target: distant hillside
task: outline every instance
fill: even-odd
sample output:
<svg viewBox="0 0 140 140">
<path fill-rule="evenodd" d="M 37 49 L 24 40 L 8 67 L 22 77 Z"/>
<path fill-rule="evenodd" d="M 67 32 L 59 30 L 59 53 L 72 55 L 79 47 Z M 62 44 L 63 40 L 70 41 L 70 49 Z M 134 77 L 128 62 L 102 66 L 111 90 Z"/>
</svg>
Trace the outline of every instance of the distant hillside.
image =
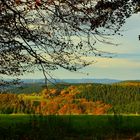
<svg viewBox="0 0 140 140">
<path fill-rule="evenodd" d="M 43 86 L 45 85 L 38 83 L 24 83 L 22 84 L 21 84 L 17 86 L 12 86 L 12 87 L 7 89 L 6 91 L 8 91 L 10 93 L 18 93 L 16 94 L 23 93 L 21 94 L 25 93 L 23 94 L 36 92 L 37 93 L 41 91 L 44 87 Z"/>
<path fill-rule="evenodd" d="M 125 81 L 122 81 L 116 84 L 122 85 L 131 86 L 140 86 L 140 80 L 129 80 Z"/>
<path fill-rule="evenodd" d="M 35 92 L 37 93 L 41 91 L 44 87 L 44 79 L 22 79 L 21 82 L 24 82 L 19 85 L 15 85 L 14 87 L 14 85 L 7 88 L 6 91 L 7 91 L 11 93 L 31 93 Z M 68 84 L 83 84 L 90 83 L 105 84 L 119 83 L 120 81 L 121 80 L 109 79 L 60 79 L 62 80 L 58 79 L 53 79 L 51 80 L 50 81 L 55 84 L 53 85 L 52 83 L 52 86 L 57 85 L 57 88 L 59 83 L 63 85 Z M 49 86 L 51 86 L 50 84 Z"/>
<path fill-rule="evenodd" d="M 110 79 L 51 79 L 48 81 L 55 83 L 97 83 L 108 84 L 120 82 L 122 80 Z M 44 79 L 23 79 L 20 81 L 23 81 L 25 83 L 44 83 Z"/>
</svg>

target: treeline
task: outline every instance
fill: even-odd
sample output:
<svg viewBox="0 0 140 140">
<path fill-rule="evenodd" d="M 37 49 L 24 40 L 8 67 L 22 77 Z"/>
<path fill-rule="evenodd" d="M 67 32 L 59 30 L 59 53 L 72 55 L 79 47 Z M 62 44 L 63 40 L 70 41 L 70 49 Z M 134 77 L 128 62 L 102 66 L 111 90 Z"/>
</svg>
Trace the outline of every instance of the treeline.
<svg viewBox="0 0 140 140">
<path fill-rule="evenodd" d="M 101 84 L 87 84 L 85 85 L 80 85 L 79 88 L 80 92 L 81 90 L 81 94 L 77 95 L 77 98 L 84 98 L 91 101 L 97 101 L 99 100 L 112 105 L 112 108 L 111 113 L 115 112 L 118 113 L 139 113 L 140 115 L 140 86 L 139 84 L 135 85 L 129 84 L 131 85 L 127 84 L 123 85 L 124 84 L 105 85 Z"/>
<path fill-rule="evenodd" d="M 84 98 L 76 98 L 76 95 L 81 93 L 80 92 L 76 86 L 71 86 L 67 88 L 62 90 L 52 89 L 44 89 L 39 95 L 35 94 L 29 95 L 24 94 L 20 95 L 14 94 L 0 94 L 0 113 L 6 114 L 15 113 L 37 114 L 50 115 L 55 115 L 74 114 L 107 114 L 109 110 L 110 110 L 112 106 L 109 104 L 105 104 L 104 102 L 100 101 L 95 101 L 97 102 L 90 101 Z M 40 97 L 39 100 L 36 100 L 36 98 L 31 98 L 31 96 L 34 97 Z"/>
<path fill-rule="evenodd" d="M 60 115 L 67 114 L 100 114 L 115 113 L 136 114 L 140 114 L 140 86 L 138 85 L 126 85 L 118 84 L 114 85 L 92 84 L 77 84 L 73 85 L 65 85 L 60 88 L 53 88 L 55 87 L 48 88 L 44 88 L 41 92 L 37 93 L 27 94 L 0 94 L 0 113 L 6 114 L 15 113 L 37 114 L 49 115 L 50 114 L 56 114 Z"/>
<path fill-rule="evenodd" d="M 16 113 L 14 114 L 19 113 L 24 113 L 28 114 L 32 113 L 30 114 L 34 113 L 34 111 L 35 107 L 32 101 L 30 100 L 25 100 L 23 97 L 23 95 L 20 95 L 20 96 L 16 94 L 10 94 L 6 93 L 8 94 L 0 94 L 0 114 L 7 114 Z"/>
</svg>

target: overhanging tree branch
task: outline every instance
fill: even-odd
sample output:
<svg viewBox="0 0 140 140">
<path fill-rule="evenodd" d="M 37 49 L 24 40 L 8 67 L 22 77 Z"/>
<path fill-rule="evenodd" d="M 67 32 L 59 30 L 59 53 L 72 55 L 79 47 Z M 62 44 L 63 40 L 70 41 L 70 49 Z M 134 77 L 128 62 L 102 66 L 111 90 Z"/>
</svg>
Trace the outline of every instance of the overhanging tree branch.
<svg viewBox="0 0 140 140">
<path fill-rule="evenodd" d="M 111 57 L 111 52 L 104 52 L 94 47 L 95 43 L 102 42 L 102 43 L 113 44 L 106 38 L 111 35 L 118 34 L 121 27 L 125 22 L 125 20 L 138 10 L 140 6 L 140 2 L 136 0 L 92 0 L 26 0 L 0 0 L 0 33 L 1 31 L 0 40 L 0 75 L 19 75 L 32 71 L 37 68 L 39 69 L 43 69 L 44 72 L 57 69 L 60 67 L 72 71 L 76 71 L 81 68 L 91 64 L 93 61 L 87 61 L 86 56 L 105 56 Z"/>
</svg>

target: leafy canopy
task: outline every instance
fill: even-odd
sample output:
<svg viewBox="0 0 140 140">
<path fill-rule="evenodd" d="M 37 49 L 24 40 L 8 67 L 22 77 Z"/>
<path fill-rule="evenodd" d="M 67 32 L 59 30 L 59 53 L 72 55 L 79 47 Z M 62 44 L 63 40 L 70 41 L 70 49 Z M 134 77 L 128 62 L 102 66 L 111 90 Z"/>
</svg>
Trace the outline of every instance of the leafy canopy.
<svg viewBox="0 0 140 140">
<path fill-rule="evenodd" d="M 26 72 L 31 72 L 38 69 L 43 71 L 44 75 L 48 73 L 49 70 L 55 70 L 61 67 L 71 71 L 75 71 L 92 63 L 92 62 L 85 59 L 88 55 L 102 56 L 106 52 L 102 52 L 93 46 L 97 42 L 109 43 L 106 39 L 107 36 L 112 35 L 119 33 L 120 28 L 125 22 L 126 18 L 130 17 L 133 13 L 138 12 L 140 8 L 140 1 L 136 0 L 0 0 L 0 57 L 0 75 L 10 75 L 17 76 L 25 73 Z"/>
</svg>

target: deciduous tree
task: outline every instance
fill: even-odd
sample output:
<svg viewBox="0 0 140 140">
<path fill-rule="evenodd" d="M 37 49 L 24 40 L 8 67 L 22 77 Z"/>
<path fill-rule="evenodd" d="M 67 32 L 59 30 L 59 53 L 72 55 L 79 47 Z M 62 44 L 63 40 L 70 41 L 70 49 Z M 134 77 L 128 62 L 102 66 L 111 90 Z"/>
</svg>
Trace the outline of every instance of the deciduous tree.
<svg viewBox="0 0 140 140">
<path fill-rule="evenodd" d="M 94 47 L 95 42 L 111 43 L 105 37 L 118 33 L 121 27 L 125 22 L 126 18 L 130 17 L 134 13 L 139 11 L 140 4 L 140 0 L 0 0 L 0 57 L 0 75 L 16 75 L 16 76 L 24 74 L 26 72 L 31 72 L 39 69 L 43 71 L 44 75 L 48 74 L 49 76 L 48 70 L 55 70 L 61 67 L 71 71 L 75 71 L 92 63 L 92 61 L 88 61 L 85 57 L 90 55 L 101 56 L 105 53 Z"/>
</svg>

